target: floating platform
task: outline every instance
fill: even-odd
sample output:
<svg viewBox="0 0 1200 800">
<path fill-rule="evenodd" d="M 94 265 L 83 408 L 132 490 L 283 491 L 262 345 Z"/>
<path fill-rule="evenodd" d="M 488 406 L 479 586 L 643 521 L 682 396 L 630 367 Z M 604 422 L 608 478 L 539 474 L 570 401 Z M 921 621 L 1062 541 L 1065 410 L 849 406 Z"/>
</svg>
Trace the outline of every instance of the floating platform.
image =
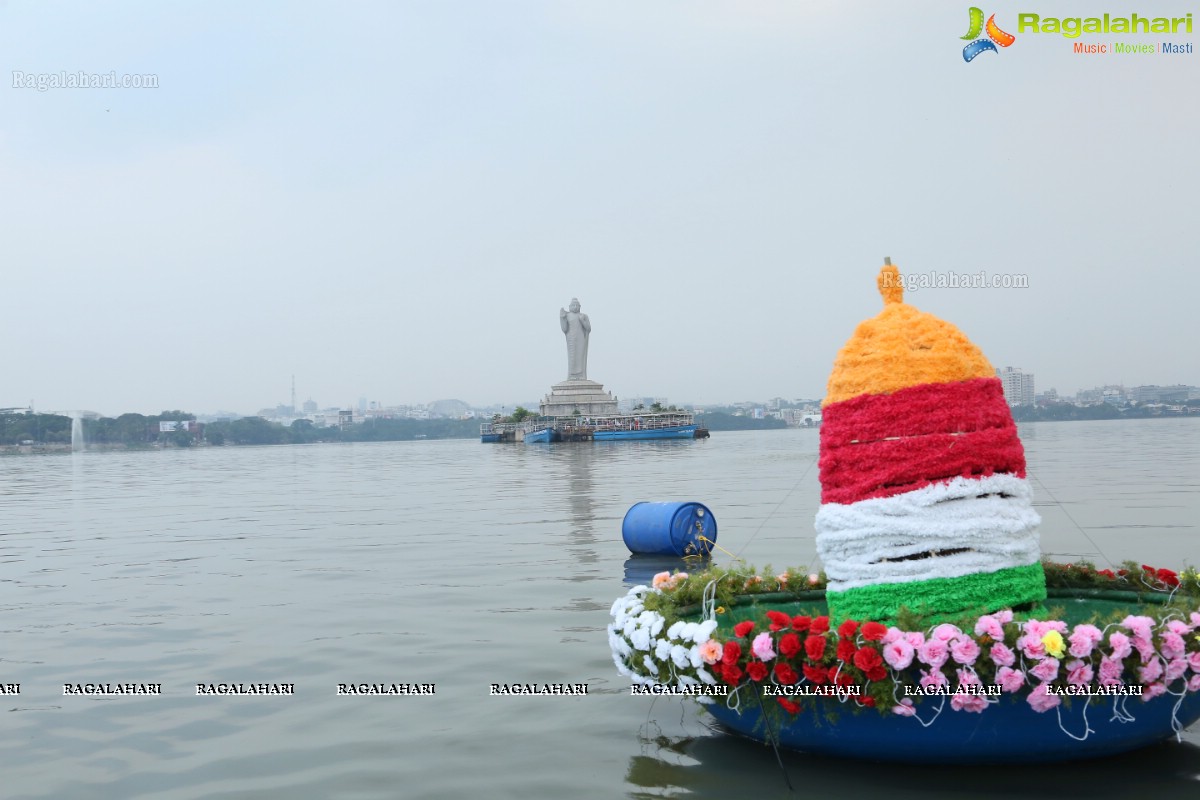
<svg viewBox="0 0 1200 800">
<path fill-rule="evenodd" d="M 528 418 L 519 422 L 488 422 L 481 425 L 480 431 L 482 443 L 524 442 L 531 443 L 708 438 L 708 430 L 696 426 L 693 414 L 686 412 L 667 412 L 620 415 Z"/>
</svg>

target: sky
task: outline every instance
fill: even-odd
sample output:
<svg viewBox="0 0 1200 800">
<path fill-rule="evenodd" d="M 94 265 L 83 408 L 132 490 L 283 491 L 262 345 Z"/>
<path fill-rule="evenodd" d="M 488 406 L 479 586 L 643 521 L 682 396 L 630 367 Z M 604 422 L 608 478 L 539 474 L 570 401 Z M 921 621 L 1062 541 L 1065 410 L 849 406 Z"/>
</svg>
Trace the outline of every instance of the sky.
<svg viewBox="0 0 1200 800">
<path fill-rule="evenodd" d="M 617 395 L 702 404 L 822 396 L 834 357 L 859 322 L 882 308 L 874 279 L 885 255 L 913 276 L 982 275 L 1025 288 L 918 288 L 907 300 L 958 325 L 997 367 L 1017 366 L 1062 394 L 1106 384 L 1200 384 L 1195 308 L 1200 147 L 1200 54 L 1074 54 L 1073 43 L 1197 44 L 1196 35 L 1019 33 L 1017 11 L 1058 18 L 1093 14 L 1200 17 L 1200 6 L 1159 0 L 1106 4 L 1033 0 L 1017 7 L 982 7 L 1016 42 L 964 61 L 969 4 L 759 0 L 687 0 L 104 3 L 0 1 L 0 337 L 0 405 L 105 413 L 254 411 L 296 399 L 347 407 L 363 396 L 387 406 L 457 398 L 476 406 L 535 402 L 568 371 L 558 311 L 577 296 L 592 322 L 587 375 Z M 77 73 L 153 76 L 157 88 L 27 88 L 18 81 Z"/>
</svg>

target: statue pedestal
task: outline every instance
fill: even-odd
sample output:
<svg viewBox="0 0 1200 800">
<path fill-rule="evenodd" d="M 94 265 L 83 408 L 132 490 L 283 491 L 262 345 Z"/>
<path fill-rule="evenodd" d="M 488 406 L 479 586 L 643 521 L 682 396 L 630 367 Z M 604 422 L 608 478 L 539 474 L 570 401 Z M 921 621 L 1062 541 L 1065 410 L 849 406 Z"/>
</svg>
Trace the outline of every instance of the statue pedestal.
<svg viewBox="0 0 1200 800">
<path fill-rule="evenodd" d="M 564 417 L 572 416 L 577 412 L 583 416 L 596 416 L 615 415 L 617 411 L 617 402 L 609 392 L 605 392 L 601 383 L 588 380 L 567 380 L 554 385 L 548 395 L 544 397 L 540 405 L 541 416 Z"/>
</svg>

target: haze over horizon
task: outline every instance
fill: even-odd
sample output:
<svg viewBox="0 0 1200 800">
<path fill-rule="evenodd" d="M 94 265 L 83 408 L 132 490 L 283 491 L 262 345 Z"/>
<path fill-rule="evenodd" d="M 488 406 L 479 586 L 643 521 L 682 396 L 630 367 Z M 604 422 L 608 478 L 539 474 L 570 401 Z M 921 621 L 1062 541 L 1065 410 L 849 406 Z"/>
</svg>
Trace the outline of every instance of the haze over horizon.
<svg viewBox="0 0 1200 800">
<path fill-rule="evenodd" d="M 504 3 L 256 3 L 53 5 L 0 1 L 0 47 L 11 86 L 13 74 L 103 73 L 156 75 L 158 89 L 6 88 L 0 115 L 0 171 L 5 273 L 0 405 L 121 412 L 255 410 L 289 400 L 293 374 L 299 402 L 413 404 L 454 397 L 476 406 L 529 402 L 566 377 L 566 352 L 556 313 L 577 296 L 593 324 L 587 374 L 618 396 L 659 396 L 699 404 L 822 396 L 833 358 L 859 322 L 882 308 L 874 279 L 886 255 L 907 275 L 1023 276 L 1029 288 L 921 288 L 906 299 L 962 328 L 996 367 L 1018 366 L 1064 395 L 1102 384 L 1200 384 L 1193 305 L 1200 120 L 1200 54 L 1078 55 L 1072 42 L 1195 42 L 1195 35 L 1064 35 L 1018 31 L 1015 11 L 996 11 L 997 24 L 1017 37 L 1013 45 L 964 62 L 967 5 L 809 2 L 518 2 Z M 1045 16 L 1089 16 L 1095 4 L 1047 1 L 1032 9 Z M 1138 13 L 1181 18 L 1190 5 L 1158 1 Z"/>
</svg>

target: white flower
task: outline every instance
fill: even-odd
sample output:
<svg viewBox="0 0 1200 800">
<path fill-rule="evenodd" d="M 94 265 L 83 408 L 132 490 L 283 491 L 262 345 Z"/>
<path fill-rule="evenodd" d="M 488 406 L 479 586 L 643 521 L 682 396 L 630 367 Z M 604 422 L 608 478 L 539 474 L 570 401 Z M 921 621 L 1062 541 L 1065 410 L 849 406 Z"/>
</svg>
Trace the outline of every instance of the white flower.
<svg viewBox="0 0 1200 800">
<path fill-rule="evenodd" d="M 611 627 L 609 630 L 609 638 L 610 648 L 616 656 L 624 658 L 629 656 L 632 651 L 625 639 L 617 634 Z"/>
<path fill-rule="evenodd" d="M 648 655 L 643 657 L 643 663 L 645 666 L 648 673 L 652 675 L 658 675 L 658 665 L 654 663 Z"/>
<path fill-rule="evenodd" d="M 672 646 L 669 640 L 661 639 L 656 642 L 655 654 L 660 661 L 665 661 L 670 658 Z"/>
<path fill-rule="evenodd" d="M 710 639 L 713 631 L 717 628 L 718 624 L 716 620 L 708 620 L 699 624 L 696 631 L 693 636 L 693 640 L 697 645 L 702 644 Z"/>
<path fill-rule="evenodd" d="M 638 650 L 646 651 L 650 649 L 650 636 L 648 631 L 644 628 L 637 628 L 629 637 L 631 644 Z"/>
<path fill-rule="evenodd" d="M 701 667 L 704 662 L 700 654 L 698 646 L 694 646 L 688 651 L 691 665 L 695 670 Z"/>
<path fill-rule="evenodd" d="M 656 615 L 656 619 L 651 627 L 651 634 L 654 636 L 658 636 L 665 624 L 665 618 L 660 615 Z"/>
<path fill-rule="evenodd" d="M 699 627 L 697 623 L 688 622 L 680 629 L 678 638 L 684 641 L 692 641 L 697 629 Z"/>
<path fill-rule="evenodd" d="M 697 677 L 705 684 L 714 685 L 717 683 L 716 679 L 702 667 L 698 667 L 696 670 Z"/>
<path fill-rule="evenodd" d="M 687 623 L 681 620 L 671 625 L 668 629 L 667 636 L 670 639 L 680 639 L 680 632 Z"/>
<path fill-rule="evenodd" d="M 679 675 L 677 679 L 678 685 L 686 687 L 687 686 L 699 686 L 700 682 L 690 676 L 684 675 Z"/>
<path fill-rule="evenodd" d="M 674 645 L 671 650 L 671 658 L 677 667 L 684 668 L 690 666 L 689 651 L 680 645 Z"/>
</svg>

